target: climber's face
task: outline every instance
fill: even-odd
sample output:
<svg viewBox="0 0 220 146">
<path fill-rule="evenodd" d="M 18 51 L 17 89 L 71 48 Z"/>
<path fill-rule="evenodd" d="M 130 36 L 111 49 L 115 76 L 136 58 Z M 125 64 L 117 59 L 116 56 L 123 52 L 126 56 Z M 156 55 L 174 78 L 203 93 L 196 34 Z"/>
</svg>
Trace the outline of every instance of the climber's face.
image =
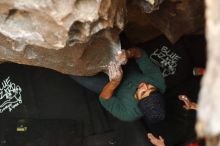
<svg viewBox="0 0 220 146">
<path fill-rule="evenodd" d="M 142 100 L 141 99 L 150 95 L 150 93 L 156 90 L 156 89 L 157 88 L 152 85 L 148 83 L 143 82 L 139 84 L 135 94 L 135 98 L 138 100 Z"/>
</svg>

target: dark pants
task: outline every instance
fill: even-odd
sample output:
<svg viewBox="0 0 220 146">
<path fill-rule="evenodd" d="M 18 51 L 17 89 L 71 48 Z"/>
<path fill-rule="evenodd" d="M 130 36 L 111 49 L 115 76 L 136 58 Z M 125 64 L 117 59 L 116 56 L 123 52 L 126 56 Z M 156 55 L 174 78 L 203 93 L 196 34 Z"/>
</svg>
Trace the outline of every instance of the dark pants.
<svg viewBox="0 0 220 146">
<path fill-rule="evenodd" d="M 101 92 L 103 88 L 108 82 L 109 80 L 107 75 L 103 73 L 100 73 L 94 76 L 70 76 L 72 79 L 84 87 L 98 94 L 101 93 Z"/>
<path fill-rule="evenodd" d="M 100 94 L 103 88 L 109 81 L 109 80 L 108 76 L 104 73 L 100 73 L 94 76 L 76 76 L 72 75 L 70 76 L 71 78 L 82 86 L 98 94 Z M 126 77 L 125 72 L 126 74 L 128 73 L 132 73 L 132 71 L 137 70 L 135 71 L 139 70 L 138 66 L 137 65 L 133 59 L 132 59 L 125 65 L 127 66 L 123 66 L 123 73 L 124 71 L 123 77 L 123 79 L 125 75 Z"/>
</svg>

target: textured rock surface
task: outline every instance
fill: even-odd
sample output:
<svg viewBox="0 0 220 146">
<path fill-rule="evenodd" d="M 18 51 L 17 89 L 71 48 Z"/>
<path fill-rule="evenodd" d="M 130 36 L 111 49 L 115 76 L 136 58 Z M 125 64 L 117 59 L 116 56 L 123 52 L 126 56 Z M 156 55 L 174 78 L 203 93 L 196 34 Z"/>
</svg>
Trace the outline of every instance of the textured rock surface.
<svg viewBox="0 0 220 146">
<path fill-rule="evenodd" d="M 165 2 L 160 6 L 160 10 L 158 11 L 153 12 L 150 16 L 150 20 L 153 26 L 160 30 L 170 41 L 174 43 L 175 42 L 182 36 L 188 34 L 194 33 L 196 32 L 204 29 L 204 1 L 202 0 L 194 0 L 193 2 L 190 0 L 183 0 L 175 3 L 171 2 Z"/>
<path fill-rule="evenodd" d="M 160 5 L 158 10 L 156 10 L 149 14 L 143 11 L 143 5 L 136 4 L 142 0 L 132 2 L 135 0 L 129 0 L 127 4 L 128 12 L 128 23 L 125 28 L 125 32 L 129 39 L 135 43 L 146 41 L 156 36 L 161 33 L 165 34 L 168 39 L 172 42 L 175 43 L 181 36 L 199 32 L 203 32 L 204 28 L 204 0 L 196 0 L 192 2 L 191 0 L 166 0 Z"/>
<path fill-rule="evenodd" d="M 219 49 L 220 47 L 220 40 L 219 42 L 220 34 L 220 12 L 219 14 L 220 6 L 220 1 L 210 0 L 206 0 L 206 34 L 208 49 L 207 57 L 208 59 L 205 76 L 203 78 L 202 83 L 202 87 L 200 93 L 199 105 L 198 114 L 198 119 L 199 121 L 197 125 L 197 131 L 200 136 L 212 137 L 211 139 L 207 139 L 208 143 L 208 146 L 220 146 L 220 111 L 220 97 L 219 99 L 220 91 L 219 89 L 220 85 L 220 65 L 219 67 L 220 53 Z"/>
<path fill-rule="evenodd" d="M 9 48 L 13 48 L 14 41 L 4 37 L 2 34 L 0 37 L 0 44 L 5 43 L 6 47 L 0 46 L 0 57 L 1 59 L 18 63 L 44 67 L 53 69 L 67 74 L 82 75 L 93 75 L 101 71 L 105 71 L 109 62 L 115 60 L 115 55 L 120 47 L 120 43 L 116 41 L 118 41 L 118 34 L 113 31 L 102 31 L 93 36 L 93 37 L 88 43 L 82 44 L 75 44 L 74 47 L 66 47 L 60 50 L 46 49 L 45 48 L 28 45 L 23 51 L 17 51 Z M 116 40 L 112 40 L 113 37 Z"/>
<path fill-rule="evenodd" d="M 156 10 L 159 10 L 159 5 L 165 0 L 126 0 L 129 2 L 127 3 L 132 3 L 132 4 L 140 7 L 142 11 L 144 11 L 146 13 L 151 13 Z"/>
<path fill-rule="evenodd" d="M 110 61 L 114 60 L 115 52 L 120 49 L 120 45 L 118 35 L 123 28 L 124 24 L 125 5 L 125 1 L 109 0 L 39 0 L 0 0 L 0 59 L 11 61 L 18 63 L 41 66 L 57 70 L 64 73 L 82 75 L 92 75 L 106 68 L 109 62 Z"/>
<path fill-rule="evenodd" d="M 142 43 L 152 39 L 161 34 L 161 32 L 152 25 L 150 21 L 149 14 L 145 13 L 139 6 L 135 5 L 131 2 L 127 2 L 127 23 L 124 31 L 125 31 L 126 36 L 132 44 Z"/>
<path fill-rule="evenodd" d="M 174 2 L 159 0 L 127 0 L 128 13 L 126 13 L 126 8 L 125 0 L 62 0 L 64 1 L 54 0 L 0 0 L 0 59 L 25 64 L 46 67 L 65 73 L 79 75 L 92 75 L 96 73 L 107 69 L 108 63 L 115 60 L 115 53 L 120 49 L 120 45 L 118 35 L 123 30 L 124 24 L 124 19 L 127 18 L 127 24 L 125 29 L 125 33 L 128 39 L 134 44 L 147 41 L 163 33 L 173 42 L 177 41 L 182 35 L 191 33 L 203 29 L 203 0 L 195 0 L 192 2 L 189 0 L 169 0 Z M 149 8 L 153 12 L 149 14 L 145 8 Z"/>
</svg>

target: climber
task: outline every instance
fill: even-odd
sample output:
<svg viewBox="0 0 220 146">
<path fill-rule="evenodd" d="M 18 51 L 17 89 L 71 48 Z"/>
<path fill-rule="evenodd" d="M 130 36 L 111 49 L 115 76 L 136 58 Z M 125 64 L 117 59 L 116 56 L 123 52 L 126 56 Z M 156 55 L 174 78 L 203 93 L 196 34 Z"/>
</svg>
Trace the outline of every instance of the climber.
<svg viewBox="0 0 220 146">
<path fill-rule="evenodd" d="M 109 82 L 102 82 L 105 80 L 103 75 L 99 78 L 100 74 L 94 77 L 80 77 L 72 76 L 73 79 L 86 87 L 90 89 L 93 88 L 96 93 L 100 93 L 99 98 L 102 106 L 114 116 L 123 121 L 133 121 L 139 119 L 143 116 L 144 120 L 148 123 L 153 123 L 165 119 L 165 110 L 163 98 L 162 94 L 165 90 L 165 82 L 163 78 L 159 68 L 150 61 L 144 50 L 137 48 L 132 48 L 127 50 L 122 50 L 120 54 L 117 57 L 119 62 L 126 63 L 127 59 L 131 58 L 135 58 L 138 67 L 136 68 L 129 69 L 125 72 L 123 77 L 123 72 L 120 66 L 115 63 L 111 62 L 109 65 Z M 87 83 L 90 82 L 90 85 Z"/>
</svg>

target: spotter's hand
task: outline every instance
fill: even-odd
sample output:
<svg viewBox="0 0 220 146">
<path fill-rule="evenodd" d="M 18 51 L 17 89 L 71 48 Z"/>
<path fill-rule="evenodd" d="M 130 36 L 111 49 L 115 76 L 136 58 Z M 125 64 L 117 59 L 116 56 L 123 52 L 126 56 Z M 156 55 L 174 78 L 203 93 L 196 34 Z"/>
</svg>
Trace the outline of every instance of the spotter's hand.
<svg viewBox="0 0 220 146">
<path fill-rule="evenodd" d="M 183 108 L 187 109 L 185 110 L 196 109 L 197 108 L 197 104 L 193 102 L 191 102 L 191 100 L 185 95 L 180 95 L 178 96 L 179 100 L 180 100 L 184 102 Z"/>
<path fill-rule="evenodd" d="M 159 138 L 155 137 L 152 133 L 149 133 L 148 132 L 147 137 L 153 145 L 158 146 L 165 146 L 165 144 L 164 140 L 160 135 Z"/>
</svg>

